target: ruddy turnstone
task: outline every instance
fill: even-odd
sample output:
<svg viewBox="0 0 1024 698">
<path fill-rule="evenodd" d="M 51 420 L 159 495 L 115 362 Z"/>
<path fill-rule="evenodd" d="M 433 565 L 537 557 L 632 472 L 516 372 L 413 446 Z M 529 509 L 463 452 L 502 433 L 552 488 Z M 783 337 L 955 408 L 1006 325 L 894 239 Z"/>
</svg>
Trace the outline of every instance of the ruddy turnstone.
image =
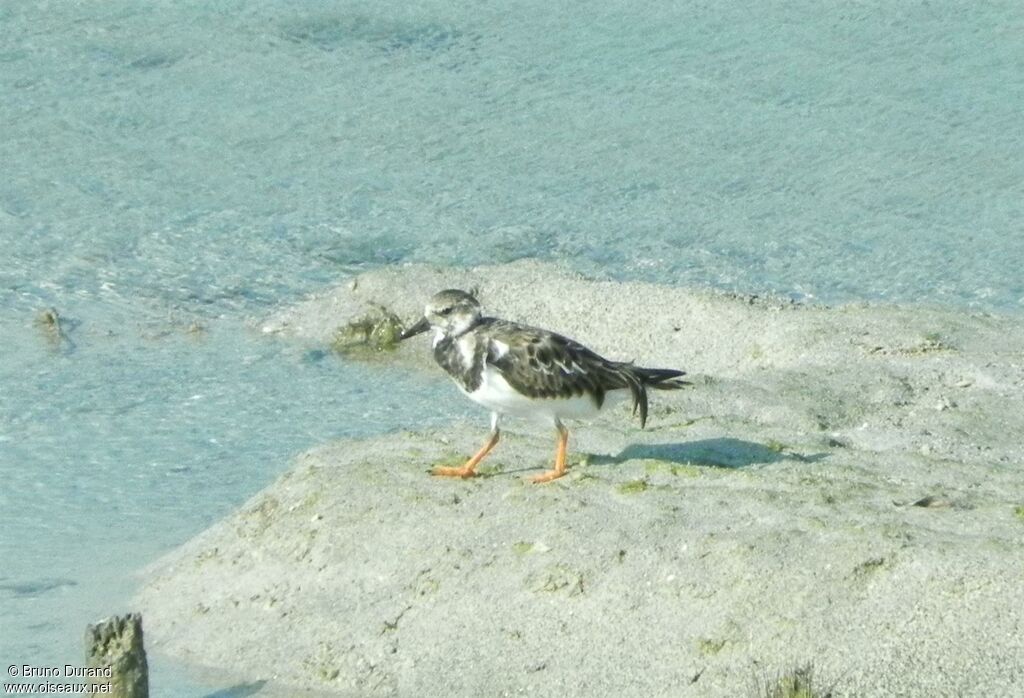
<svg viewBox="0 0 1024 698">
<path fill-rule="evenodd" d="M 568 432 L 562 419 L 591 417 L 619 397 L 631 396 L 634 415 L 639 412 L 641 428 L 645 425 L 648 407 L 647 389 L 671 390 L 689 384 L 680 378 L 686 373 L 680 370 L 641 368 L 630 363 L 607 360 L 575 341 L 550 331 L 482 315 L 480 304 L 471 294 L 458 290 L 444 290 L 434 295 L 426 306 L 424 316 L 400 335 L 402 341 L 432 328 L 434 358 L 467 397 L 491 410 L 491 429 L 488 441 L 461 467 L 434 467 L 433 475 L 468 478 L 476 474 L 477 464 L 497 445 L 500 435 L 499 422 L 502 415 L 537 417 L 553 423 L 558 435 L 554 468 L 531 478 L 534 482 L 547 482 L 565 475 Z"/>
</svg>

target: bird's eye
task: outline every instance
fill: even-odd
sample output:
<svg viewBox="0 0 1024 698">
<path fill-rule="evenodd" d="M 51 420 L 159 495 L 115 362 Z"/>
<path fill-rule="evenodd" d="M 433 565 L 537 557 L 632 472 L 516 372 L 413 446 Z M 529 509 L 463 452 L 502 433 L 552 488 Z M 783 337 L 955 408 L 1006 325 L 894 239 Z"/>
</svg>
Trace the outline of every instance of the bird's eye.
<svg viewBox="0 0 1024 698">
<path fill-rule="evenodd" d="M 449 316 L 453 309 L 452 307 L 445 307 L 447 308 L 440 309 L 438 312 L 439 315 L 444 316 Z"/>
</svg>

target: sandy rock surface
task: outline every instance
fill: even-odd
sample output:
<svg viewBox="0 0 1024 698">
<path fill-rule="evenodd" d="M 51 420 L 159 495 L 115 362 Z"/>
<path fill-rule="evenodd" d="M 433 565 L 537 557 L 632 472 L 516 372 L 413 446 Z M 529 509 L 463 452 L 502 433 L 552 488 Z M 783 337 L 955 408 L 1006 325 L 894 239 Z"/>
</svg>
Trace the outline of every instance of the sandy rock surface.
<svg viewBox="0 0 1024 698">
<path fill-rule="evenodd" d="M 489 313 L 559 330 L 611 358 L 689 370 L 695 386 L 676 393 L 653 393 L 648 429 L 640 431 L 624 405 L 571 433 L 571 475 L 547 485 L 524 484 L 524 476 L 549 466 L 555 439 L 546 429 L 511 421 L 481 478 L 465 481 L 431 478 L 426 470 L 437 461 L 457 463 L 483 443 L 486 419 L 438 431 L 329 443 L 298 456 L 287 473 L 235 513 L 155 564 L 138 599 L 153 648 L 294 695 L 297 689 L 351 696 L 545 695 L 752 696 L 764 678 L 812 662 L 818 682 L 838 695 L 1020 696 L 1024 680 L 1024 330 L 1016 318 L 892 306 L 805 307 L 784 301 L 629 283 L 589 281 L 540 263 L 526 262 L 475 271 L 405 267 L 371 272 L 269 318 L 260 327 L 289 341 L 326 344 L 338 326 L 380 305 L 413 322 L 429 294 L 446 287 L 475 288 Z M 390 355 L 396 370 L 434 370 L 426 339 Z"/>
</svg>

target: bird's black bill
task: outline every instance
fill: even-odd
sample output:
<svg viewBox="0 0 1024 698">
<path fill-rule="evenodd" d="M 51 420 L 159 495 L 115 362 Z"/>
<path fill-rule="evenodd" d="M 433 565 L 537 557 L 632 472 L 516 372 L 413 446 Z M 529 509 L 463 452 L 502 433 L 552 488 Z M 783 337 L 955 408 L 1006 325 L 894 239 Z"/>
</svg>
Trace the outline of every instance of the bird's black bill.
<svg viewBox="0 0 1024 698">
<path fill-rule="evenodd" d="M 430 325 L 425 316 L 413 325 L 402 332 L 399 337 L 399 340 L 404 340 L 427 331 L 429 329 Z"/>
</svg>

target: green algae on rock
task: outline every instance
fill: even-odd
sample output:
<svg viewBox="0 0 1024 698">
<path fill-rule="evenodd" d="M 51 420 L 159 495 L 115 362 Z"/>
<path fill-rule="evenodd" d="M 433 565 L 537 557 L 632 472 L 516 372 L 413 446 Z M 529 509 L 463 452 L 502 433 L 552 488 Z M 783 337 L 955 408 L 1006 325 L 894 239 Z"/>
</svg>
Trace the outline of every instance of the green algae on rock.
<svg viewBox="0 0 1024 698">
<path fill-rule="evenodd" d="M 396 314 L 380 305 L 374 310 L 362 316 L 353 319 L 335 330 L 330 345 L 332 350 L 343 355 L 374 353 L 393 350 L 397 345 L 404 326 Z"/>
</svg>

